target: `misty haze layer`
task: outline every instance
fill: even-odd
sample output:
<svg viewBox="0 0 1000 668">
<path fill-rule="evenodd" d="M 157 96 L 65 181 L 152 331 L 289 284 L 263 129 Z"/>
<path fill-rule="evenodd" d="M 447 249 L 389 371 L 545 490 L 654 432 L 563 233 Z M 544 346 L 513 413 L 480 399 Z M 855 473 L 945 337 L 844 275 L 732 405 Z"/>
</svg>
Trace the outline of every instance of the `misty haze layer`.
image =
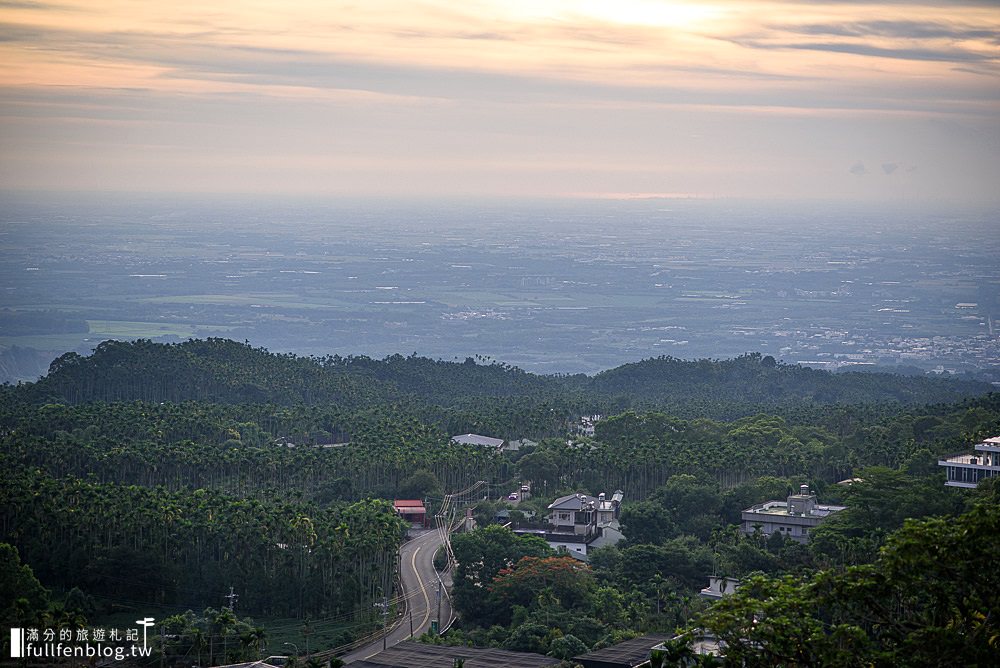
<svg viewBox="0 0 1000 668">
<path fill-rule="evenodd" d="M 2 337 L 6 380 L 35 377 L 56 356 L 68 350 L 86 352 L 103 339 L 150 338 L 161 342 L 220 336 L 299 354 L 418 354 L 447 360 L 482 354 L 537 372 L 592 372 L 651 356 L 722 358 L 756 350 L 783 360 L 833 368 L 859 364 L 961 371 L 997 369 L 1000 351 L 992 320 L 1000 311 L 1000 241 L 990 214 L 875 213 L 804 206 L 792 211 L 751 204 L 669 200 L 451 204 L 144 198 L 13 201 L 2 217 Z"/>
</svg>

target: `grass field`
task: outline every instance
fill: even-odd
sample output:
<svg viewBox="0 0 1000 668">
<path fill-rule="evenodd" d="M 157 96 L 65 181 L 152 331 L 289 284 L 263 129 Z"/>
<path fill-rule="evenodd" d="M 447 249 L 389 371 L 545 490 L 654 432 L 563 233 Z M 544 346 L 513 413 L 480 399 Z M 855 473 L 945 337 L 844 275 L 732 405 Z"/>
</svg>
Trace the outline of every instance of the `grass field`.
<svg viewBox="0 0 1000 668">
<path fill-rule="evenodd" d="M 294 653 L 294 646 L 304 655 L 307 645 L 304 620 L 295 618 L 263 617 L 253 617 L 252 622 L 266 630 L 266 643 L 263 658 L 272 655 L 288 655 Z M 118 629 L 124 634 L 125 629 L 138 628 L 136 620 L 145 617 L 153 617 L 158 623 L 168 617 L 186 612 L 188 608 L 177 606 L 165 606 L 150 604 L 115 605 L 116 611 L 91 615 L 88 621 L 88 628 Z M 357 637 L 373 632 L 377 627 L 369 623 L 353 623 L 349 621 L 320 621 L 310 622 L 308 645 L 310 652 L 323 651 L 343 644 L 346 631 Z M 237 616 L 243 619 L 242 615 L 237 610 Z M 200 614 L 202 610 L 195 610 L 196 614 Z M 148 633 L 154 634 L 152 627 Z"/>
</svg>

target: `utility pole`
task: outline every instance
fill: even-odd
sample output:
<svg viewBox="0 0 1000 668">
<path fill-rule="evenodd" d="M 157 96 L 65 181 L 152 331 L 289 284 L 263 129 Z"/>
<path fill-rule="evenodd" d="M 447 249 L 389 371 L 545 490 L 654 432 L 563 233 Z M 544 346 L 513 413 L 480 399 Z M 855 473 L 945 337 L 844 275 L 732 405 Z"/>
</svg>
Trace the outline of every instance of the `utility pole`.
<svg viewBox="0 0 1000 668">
<path fill-rule="evenodd" d="M 442 634 L 441 633 L 441 608 L 442 582 L 439 576 L 438 580 L 437 599 L 437 609 L 438 631 L 438 635 Z"/>
<path fill-rule="evenodd" d="M 228 609 L 233 612 L 235 608 L 235 604 L 239 597 L 239 595 L 235 593 L 233 588 L 231 585 L 229 595 L 224 595 L 223 598 L 229 599 Z"/>
<path fill-rule="evenodd" d="M 412 608 L 409 612 L 410 634 L 410 638 L 412 638 L 414 633 L 412 614 Z"/>
<path fill-rule="evenodd" d="M 385 594 L 383 602 L 383 650 L 387 649 L 387 629 L 388 609 L 388 605 L 387 594 Z"/>
</svg>

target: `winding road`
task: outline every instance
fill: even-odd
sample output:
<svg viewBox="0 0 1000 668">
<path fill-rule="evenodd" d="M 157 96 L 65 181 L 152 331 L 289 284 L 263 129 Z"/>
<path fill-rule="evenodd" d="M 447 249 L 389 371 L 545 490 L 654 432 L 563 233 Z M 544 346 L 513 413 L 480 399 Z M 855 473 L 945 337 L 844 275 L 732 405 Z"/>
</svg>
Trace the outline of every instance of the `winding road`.
<svg viewBox="0 0 1000 668">
<path fill-rule="evenodd" d="M 442 543 L 441 533 L 435 530 L 422 530 L 410 533 L 416 536 L 402 545 L 400 552 L 400 577 L 407 602 L 405 614 L 389 631 L 385 639 L 384 646 L 389 647 L 411 637 L 411 623 L 413 637 L 417 637 L 430 629 L 431 621 L 438 617 L 438 578 L 433 565 L 434 554 Z M 346 663 L 369 658 L 383 649 L 383 639 L 379 640 L 340 657 Z M 452 609 L 446 593 L 442 590 L 440 604 L 441 627 L 446 626 L 452 618 Z"/>
</svg>

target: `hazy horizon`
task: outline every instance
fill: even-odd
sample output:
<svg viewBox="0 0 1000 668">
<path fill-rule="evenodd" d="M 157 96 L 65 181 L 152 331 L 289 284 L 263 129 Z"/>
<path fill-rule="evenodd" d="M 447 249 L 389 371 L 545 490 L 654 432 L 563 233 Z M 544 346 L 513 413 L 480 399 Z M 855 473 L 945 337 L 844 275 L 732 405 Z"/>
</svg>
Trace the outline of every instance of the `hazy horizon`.
<svg viewBox="0 0 1000 668">
<path fill-rule="evenodd" d="M 291 197 L 90 196 L 12 197 L 0 215 L 1 275 L 5 289 L 0 308 L 0 379 L 31 378 L 67 349 L 85 353 L 101 340 L 145 338 L 166 342 L 221 335 L 279 352 L 382 356 L 400 353 L 447 359 L 483 355 L 538 372 L 594 372 L 647 357 L 716 358 L 757 351 L 787 361 L 830 366 L 876 364 L 996 374 L 1000 350 L 992 321 L 1000 314 L 996 212 L 938 213 L 926 210 L 805 204 L 799 207 L 711 200 L 455 201 L 331 200 Z"/>
</svg>

